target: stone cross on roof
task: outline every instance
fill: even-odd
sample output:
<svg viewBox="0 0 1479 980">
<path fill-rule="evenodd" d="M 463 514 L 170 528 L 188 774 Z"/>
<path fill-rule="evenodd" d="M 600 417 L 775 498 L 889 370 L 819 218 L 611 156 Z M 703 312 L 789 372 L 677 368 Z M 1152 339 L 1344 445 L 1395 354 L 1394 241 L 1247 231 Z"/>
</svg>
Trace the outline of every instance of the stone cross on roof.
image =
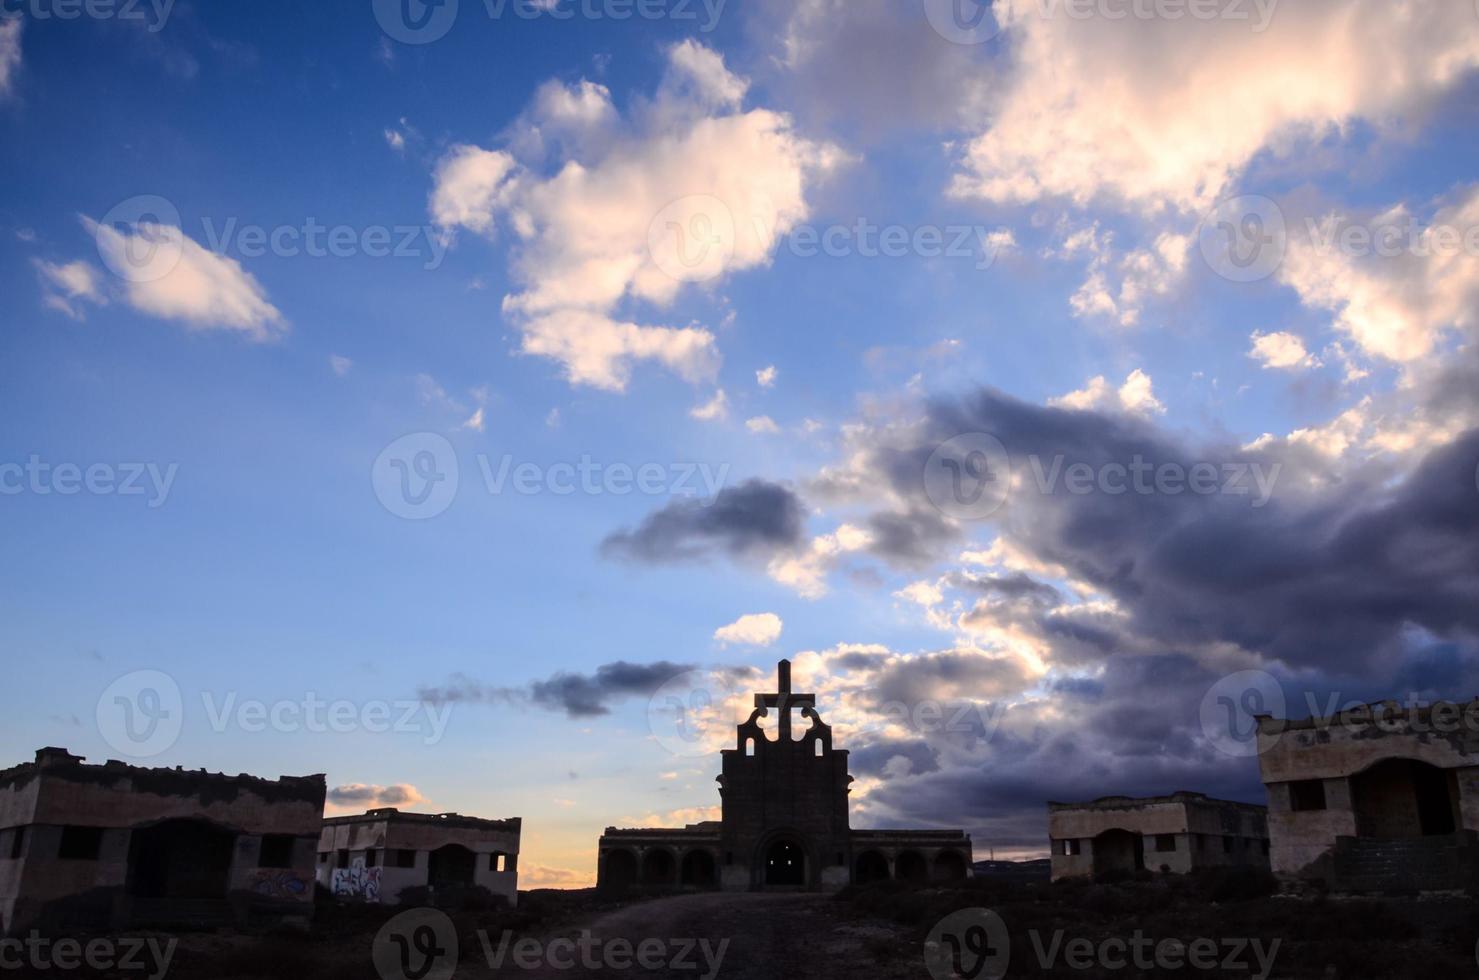
<svg viewBox="0 0 1479 980">
<path fill-rule="evenodd" d="M 815 707 L 816 701 L 814 694 L 798 694 L 791 691 L 790 661 L 782 659 L 778 665 L 778 691 L 772 694 L 755 694 L 754 699 L 755 708 L 775 708 L 779 711 L 778 734 L 780 743 L 789 743 L 791 739 L 791 709 L 798 707 Z"/>
</svg>

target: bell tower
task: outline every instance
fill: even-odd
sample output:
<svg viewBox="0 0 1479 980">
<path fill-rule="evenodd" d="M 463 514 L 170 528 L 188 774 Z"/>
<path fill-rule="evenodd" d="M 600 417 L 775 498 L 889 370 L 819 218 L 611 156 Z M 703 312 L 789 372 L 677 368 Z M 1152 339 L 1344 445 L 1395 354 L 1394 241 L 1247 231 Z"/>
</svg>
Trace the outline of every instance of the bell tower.
<svg viewBox="0 0 1479 980">
<path fill-rule="evenodd" d="M 726 890 L 838 888 L 847 883 L 851 863 L 848 797 L 852 777 L 847 772 L 847 751 L 833 749 L 831 729 L 817 712 L 815 695 L 791 691 L 791 662 L 782 659 L 778 666 L 777 691 L 754 695 L 754 710 L 747 721 L 737 727 L 737 747 L 722 751 L 722 774 L 718 778 L 722 800 L 721 883 Z M 774 739 L 769 738 L 758 722 L 775 712 Z"/>
</svg>

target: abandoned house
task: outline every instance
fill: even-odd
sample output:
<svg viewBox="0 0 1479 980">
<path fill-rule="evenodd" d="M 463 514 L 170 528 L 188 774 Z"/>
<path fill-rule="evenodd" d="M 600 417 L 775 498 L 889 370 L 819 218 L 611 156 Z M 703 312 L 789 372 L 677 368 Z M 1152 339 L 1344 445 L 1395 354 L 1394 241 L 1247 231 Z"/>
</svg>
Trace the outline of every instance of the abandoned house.
<svg viewBox="0 0 1479 980">
<path fill-rule="evenodd" d="M 1341 892 L 1425 891 L 1455 890 L 1475 883 L 1479 854 L 1479 701 L 1466 704 L 1443 703 L 1414 708 L 1388 702 L 1356 708 L 1330 717 L 1290 721 L 1259 718 L 1259 764 L 1268 795 L 1274 872 L 1289 881 L 1318 881 Z"/>
<path fill-rule="evenodd" d="M 891 879 L 919 882 L 965 878 L 972 873 L 972 840 L 962 830 L 851 830 L 848 801 L 852 778 L 847 771 L 847 751 L 834 748 L 831 729 L 817 712 L 815 695 L 791 692 L 789 660 L 779 663 L 778 691 L 754 696 L 754 712 L 737 729 L 737 747 L 723 750 L 720 783 L 721 819 L 674 829 L 607 829 L 599 843 L 598 887 L 606 891 L 691 889 L 754 890 L 770 889 L 835 890 L 851 883 Z M 758 721 L 775 711 L 776 737 L 768 738 Z"/>
<path fill-rule="evenodd" d="M 137 767 L 114 761 L 94 766 L 60 748 L 37 751 L 35 761 L 0 772 L 0 931 L 14 936 L 36 928 L 274 923 L 306 924 L 312 913 L 314 853 L 327 791 L 323 775 L 274 779 Z"/>
<path fill-rule="evenodd" d="M 1154 871 L 1184 873 L 1203 867 L 1237 865 L 1268 869 L 1270 848 L 1266 810 L 1263 806 L 1217 800 L 1198 793 L 1177 792 L 1168 796 L 1148 798 L 1108 797 L 1085 803 L 1048 803 L 1052 880 L 1110 872 Z"/>
<path fill-rule="evenodd" d="M 392 905 L 400 904 L 402 890 L 429 888 L 434 899 L 437 892 L 480 887 L 507 899 L 510 905 L 517 904 L 517 859 L 520 845 L 521 819 L 489 820 L 459 815 L 402 813 L 393 808 L 380 808 L 360 815 L 325 818 L 318 848 L 318 883 L 340 899 Z"/>
</svg>

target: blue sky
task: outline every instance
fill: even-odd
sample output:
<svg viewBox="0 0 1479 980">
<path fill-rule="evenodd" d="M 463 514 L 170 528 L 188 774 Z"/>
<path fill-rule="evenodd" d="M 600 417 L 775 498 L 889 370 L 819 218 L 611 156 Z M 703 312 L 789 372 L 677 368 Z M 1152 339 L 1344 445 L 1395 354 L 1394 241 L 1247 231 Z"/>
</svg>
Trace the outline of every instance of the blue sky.
<svg viewBox="0 0 1479 980">
<path fill-rule="evenodd" d="M 764 685 L 781 655 L 831 701 L 855 758 L 855 824 L 962 826 L 1003 854 L 1041 851 L 1041 803 L 1055 793 L 1201 789 L 1257 799 L 1256 767 L 1212 747 L 1196 707 L 1217 678 L 1254 668 L 1289 694 L 1472 696 L 1476 674 L 1474 449 L 1479 202 L 1474 116 L 1479 16 L 1467 3 L 1275 3 L 1262 30 L 1228 15 L 1201 20 L 1073 18 L 1035 0 L 998 0 L 993 39 L 954 44 L 937 4 L 813 1 L 654 7 L 662 16 L 613 21 L 595 0 L 529 18 L 462 0 L 444 36 L 406 44 L 392 4 L 170 6 L 162 21 L 82 16 L 33 0 L 0 21 L 0 296 L 0 464 L 96 467 L 113 491 L 58 493 L 53 478 L 1 472 L 0 521 L 13 558 L 0 573 L 0 643 L 12 666 L 0 734 L 7 759 L 58 743 L 97 760 L 122 753 L 98 703 L 115 679 L 161 670 L 180 687 L 184 727 L 149 763 L 260 773 L 326 772 L 345 810 L 373 801 L 525 819 L 528 884 L 582 884 L 594 874 L 594 839 L 608 823 L 695 820 L 716 803 L 713 754 L 675 755 L 653 736 L 648 699 L 666 675 L 695 669 L 712 684 Z M 1159 460 L 1278 468 L 1273 498 L 1024 491 L 1033 457 L 1121 465 L 1142 451 Z M 211 726 L 204 699 L 299 704 L 308 697 L 451 711 L 441 735 Z M 934 451 L 970 431 L 1001 439 L 1018 482 L 1004 510 L 969 521 L 930 495 Z M 1215 217 L 1276 214 L 1282 228 L 1257 279 L 1236 282 Z M 455 500 L 407 520 L 387 447 L 414 476 L 419 451 L 459 467 Z M 930 699 L 975 706 L 995 721 L 970 735 L 880 727 L 884 707 Z M 655 492 L 552 493 L 543 478 L 585 458 L 603 468 L 657 466 Z M 489 491 L 479 461 L 537 467 L 539 492 Z M 1321 242 L 1321 224 L 1391 235 L 1393 254 Z M 674 227 L 718 248 L 711 265 L 674 266 Z M 312 227 L 347 236 L 333 254 L 304 253 Z M 898 235 L 897 254 L 869 254 L 857 232 Z M 146 493 L 115 492 L 130 472 Z M 1422 513 L 1455 515 L 1436 531 Z"/>
</svg>

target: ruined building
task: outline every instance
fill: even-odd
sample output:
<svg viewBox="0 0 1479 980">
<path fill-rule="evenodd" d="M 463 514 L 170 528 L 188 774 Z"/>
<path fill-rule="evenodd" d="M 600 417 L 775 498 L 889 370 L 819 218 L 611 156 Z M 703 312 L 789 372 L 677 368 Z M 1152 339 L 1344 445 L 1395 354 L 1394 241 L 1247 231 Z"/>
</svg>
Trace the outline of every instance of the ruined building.
<svg viewBox="0 0 1479 980">
<path fill-rule="evenodd" d="M 1083 875 L 1141 871 L 1186 873 L 1198 868 L 1231 865 L 1268 869 L 1270 848 L 1266 810 L 1262 806 L 1211 799 L 1200 793 L 1178 792 L 1168 796 L 1148 798 L 1108 797 L 1085 803 L 1048 803 L 1053 880 Z"/>
<path fill-rule="evenodd" d="M 1409 707 L 1390 702 L 1362 707 L 1332 717 L 1292 721 L 1260 717 L 1258 732 L 1261 772 L 1268 793 L 1273 872 L 1289 880 L 1317 881 L 1343 892 L 1454 890 L 1475 884 L 1479 847 L 1479 699 L 1468 703 Z"/>
<path fill-rule="evenodd" d="M 755 695 L 752 715 L 738 727 L 736 747 L 723 750 L 720 783 L 722 820 L 690 825 L 682 830 L 608 828 L 599 843 L 598 886 L 605 890 L 718 889 L 737 891 L 765 889 L 835 890 L 850 883 L 891 878 L 919 882 L 967 877 L 971 872 L 971 839 L 962 831 L 859 831 L 849 826 L 847 751 L 834 748 L 831 730 L 816 710 L 815 695 L 791 692 L 789 662 L 782 660 L 776 693 Z M 758 721 L 776 711 L 776 739 L 768 739 Z M 807 727 L 797 729 L 792 713 L 799 714 Z"/>
<path fill-rule="evenodd" d="M 393 808 L 381 808 L 359 815 L 324 819 L 318 847 L 318 882 L 338 898 L 391 905 L 400 904 L 402 890 L 428 888 L 435 893 L 480 886 L 517 904 L 517 859 L 520 845 L 521 819 L 487 820 L 452 813 L 435 815 L 403 813 Z"/>
<path fill-rule="evenodd" d="M 113 761 L 94 766 L 60 748 L 37 751 L 35 762 L 0 771 L 0 931 L 14 936 L 35 928 L 239 924 L 308 921 L 312 913 L 315 846 L 327 793 L 323 775 L 272 780 L 170 769 L 140 768 Z"/>
</svg>

